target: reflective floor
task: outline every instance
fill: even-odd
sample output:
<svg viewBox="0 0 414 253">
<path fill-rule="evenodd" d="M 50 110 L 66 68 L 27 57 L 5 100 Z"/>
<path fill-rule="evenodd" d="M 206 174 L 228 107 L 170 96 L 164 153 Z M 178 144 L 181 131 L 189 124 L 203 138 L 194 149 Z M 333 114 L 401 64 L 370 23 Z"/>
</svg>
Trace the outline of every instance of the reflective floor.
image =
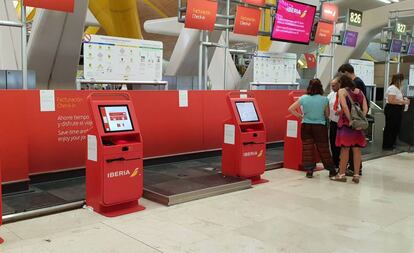
<svg viewBox="0 0 414 253">
<path fill-rule="evenodd" d="M 167 207 L 145 200 L 141 201 L 148 208 L 142 212 L 111 219 L 105 218 L 83 209 L 5 225 L 0 228 L 0 235 L 6 239 L 6 243 L 0 246 L 0 252 L 123 252 L 248 252 L 327 252 L 338 253 L 359 252 L 363 253 L 376 252 L 414 252 L 414 154 L 405 153 L 364 163 L 364 174 L 360 184 L 332 182 L 328 180 L 326 171 L 319 172 L 314 179 L 306 179 L 303 173 L 284 169 L 268 171 L 265 176 L 271 182 L 250 189 Z"/>
</svg>

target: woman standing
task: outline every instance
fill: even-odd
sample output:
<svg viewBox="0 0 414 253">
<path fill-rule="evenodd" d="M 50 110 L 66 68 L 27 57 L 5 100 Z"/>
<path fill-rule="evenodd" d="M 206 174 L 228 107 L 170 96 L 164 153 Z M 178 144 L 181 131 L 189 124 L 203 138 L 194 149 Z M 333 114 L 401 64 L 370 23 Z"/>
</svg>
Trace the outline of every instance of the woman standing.
<svg viewBox="0 0 414 253">
<path fill-rule="evenodd" d="M 392 81 L 385 94 L 386 104 L 384 112 L 386 119 L 386 121 L 383 136 L 383 144 L 382 148 L 385 150 L 391 150 L 393 149 L 398 135 L 400 130 L 404 105 L 409 105 L 410 101 L 406 98 L 404 98 L 401 89 L 402 83 L 404 79 L 404 74 L 397 74 L 392 76 Z"/>
<path fill-rule="evenodd" d="M 323 88 L 319 79 L 314 79 L 309 82 L 307 90 L 307 94 L 302 96 L 302 97 L 288 108 L 291 114 L 302 120 L 301 130 L 302 148 L 302 164 L 307 172 L 306 176 L 309 178 L 313 178 L 313 172 L 316 166 L 315 149 L 315 145 L 325 168 L 330 171 L 330 175 L 334 175 L 335 169 L 329 148 L 328 135 L 328 130 L 326 124 L 326 119 L 329 115 L 328 99 L 322 96 L 323 92 Z M 302 107 L 303 114 L 298 112 L 299 107 Z"/>
<path fill-rule="evenodd" d="M 352 180 L 355 183 L 359 183 L 360 174 L 359 176 L 361 160 L 361 148 L 366 147 L 366 139 L 362 130 L 358 129 L 353 129 L 351 126 L 351 115 L 350 111 L 351 105 L 351 98 L 355 104 L 356 103 L 363 106 L 362 107 L 364 115 L 367 115 L 368 109 L 366 99 L 362 91 L 356 88 L 354 83 L 351 78 L 344 75 L 339 78 L 340 88 L 338 92 L 339 100 L 342 110 L 338 123 L 338 129 L 336 139 L 336 146 L 341 147 L 340 162 L 340 170 L 338 175 L 332 178 L 332 180 L 343 182 L 347 181 L 345 174 L 349 158 L 349 152 L 352 147 L 353 154 L 354 167 L 354 176 Z"/>
</svg>

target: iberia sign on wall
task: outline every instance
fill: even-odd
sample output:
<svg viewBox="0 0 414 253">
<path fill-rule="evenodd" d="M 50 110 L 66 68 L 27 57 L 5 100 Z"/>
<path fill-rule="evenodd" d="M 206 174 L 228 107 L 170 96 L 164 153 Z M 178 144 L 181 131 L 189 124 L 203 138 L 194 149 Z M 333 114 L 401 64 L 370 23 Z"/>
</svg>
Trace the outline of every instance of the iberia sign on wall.
<svg viewBox="0 0 414 253">
<path fill-rule="evenodd" d="M 324 22 L 319 22 L 318 25 L 315 37 L 315 43 L 317 43 L 325 45 L 330 44 L 331 42 L 333 31 L 333 24 L 328 23 Z"/>
<path fill-rule="evenodd" d="M 234 33 L 240 34 L 251 35 L 256 36 L 258 33 L 260 22 L 261 16 L 261 12 L 259 9 L 249 8 L 241 6 L 237 6 L 237 12 L 235 21 L 234 26 Z"/>
<path fill-rule="evenodd" d="M 187 10 L 185 20 L 185 28 L 191 28 L 196 29 L 213 31 L 216 19 L 218 5 L 216 1 L 200 0 L 188 0 L 187 5 Z"/>
<path fill-rule="evenodd" d="M 339 11 L 337 6 L 334 4 L 325 2 L 322 6 L 322 19 L 327 21 L 336 22 L 338 19 L 338 15 Z"/>
<path fill-rule="evenodd" d="M 316 58 L 314 54 L 311 54 L 307 53 L 306 52 L 305 57 L 307 63 L 307 67 L 310 69 L 312 69 L 316 68 Z"/>
<path fill-rule="evenodd" d="M 24 3 L 27 7 L 28 6 L 39 8 L 54 10 L 58 11 L 69 12 L 73 12 L 74 10 L 74 0 L 25 0 Z"/>
</svg>

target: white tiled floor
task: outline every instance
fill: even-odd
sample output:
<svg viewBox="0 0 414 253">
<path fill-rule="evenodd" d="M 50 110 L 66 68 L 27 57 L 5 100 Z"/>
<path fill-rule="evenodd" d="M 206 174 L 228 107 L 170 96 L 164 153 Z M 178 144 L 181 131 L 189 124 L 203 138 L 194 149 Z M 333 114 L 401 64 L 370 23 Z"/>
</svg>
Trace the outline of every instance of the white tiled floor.
<svg viewBox="0 0 414 253">
<path fill-rule="evenodd" d="M 208 253 L 225 252 L 249 253 L 254 252 L 292 252 L 296 253 L 313 252 L 351 253 L 388 252 L 406 253 L 414 251 L 414 154 L 402 154 L 364 163 L 364 175 L 360 184 L 332 182 L 328 180 L 326 171 L 317 173 L 315 179 L 306 179 L 303 173 L 287 170 L 268 171 L 265 176 L 270 182 L 247 190 L 191 202 L 171 207 L 165 207 L 143 199 L 141 203 L 147 207 L 146 211 L 111 219 L 105 218 L 86 210 L 79 210 L 5 225 L 0 228 L 0 235 L 6 239 L 6 243 L 0 246 L 0 253 L 20 252 L 24 253 L 63 252 L 89 253 L 96 252 L 189 252 L 204 252 Z"/>
</svg>

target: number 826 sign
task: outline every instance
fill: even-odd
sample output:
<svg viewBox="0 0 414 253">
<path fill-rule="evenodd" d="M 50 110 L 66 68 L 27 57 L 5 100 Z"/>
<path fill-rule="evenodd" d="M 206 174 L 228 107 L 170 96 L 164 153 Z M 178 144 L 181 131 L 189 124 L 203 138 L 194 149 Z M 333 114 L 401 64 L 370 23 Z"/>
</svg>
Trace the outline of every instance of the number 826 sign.
<svg viewBox="0 0 414 253">
<path fill-rule="evenodd" d="M 348 16 L 348 20 L 347 20 L 349 25 L 351 25 L 361 27 L 362 25 L 362 23 L 363 13 L 360 11 L 349 9 Z"/>
</svg>

